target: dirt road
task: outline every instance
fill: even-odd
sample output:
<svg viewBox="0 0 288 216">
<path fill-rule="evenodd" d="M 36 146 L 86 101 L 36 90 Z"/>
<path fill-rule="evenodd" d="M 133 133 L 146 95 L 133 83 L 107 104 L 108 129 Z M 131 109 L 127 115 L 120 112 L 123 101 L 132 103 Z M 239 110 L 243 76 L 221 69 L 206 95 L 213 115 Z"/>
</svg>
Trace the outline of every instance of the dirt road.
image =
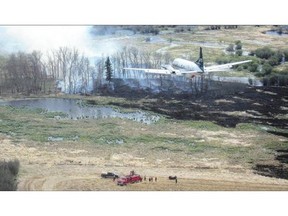
<svg viewBox="0 0 288 216">
<path fill-rule="evenodd" d="M 247 170 L 241 167 L 226 166 L 213 168 L 212 166 L 200 167 L 194 166 L 186 167 L 179 164 L 173 167 L 162 164 L 152 164 L 142 159 L 140 160 L 131 154 L 129 157 L 132 162 L 134 158 L 138 162 L 131 166 L 126 160 L 128 153 L 127 151 L 122 158 L 120 153 L 109 158 L 99 155 L 96 157 L 91 157 L 85 149 L 80 150 L 68 149 L 59 153 L 53 151 L 53 148 L 46 148 L 32 147 L 25 144 L 25 142 L 18 144 L 12 143 L 10 139 L 2 136 L 0 140 L 1 159 L 18 158 L 21 164 L 18 188 L 19 191 L 123 191 L 207 191 L 255 191 L 269 191 L 288 190 L 288 180 L 266 177 L 254 174 L 251 170 Z M 143 176 L 150 177 L 157 177 L 157 182 L 153 182 L 143 181 L 139 183 L 121 187 L 116 185 L 112 179 L 102 179 L 100 176 L 101 172 L 108 171 L 113 171 L 121 175 L 128 174 L 132 169 Z M 168 180 L 168 175 L 177 175 L 178 179 L 177 183 L 173 180 Z M 75 155 L 72 161 L 71 156 L 72 151 Z M 115 160 L 122 165 L 116 165 Z"/>
</svg>

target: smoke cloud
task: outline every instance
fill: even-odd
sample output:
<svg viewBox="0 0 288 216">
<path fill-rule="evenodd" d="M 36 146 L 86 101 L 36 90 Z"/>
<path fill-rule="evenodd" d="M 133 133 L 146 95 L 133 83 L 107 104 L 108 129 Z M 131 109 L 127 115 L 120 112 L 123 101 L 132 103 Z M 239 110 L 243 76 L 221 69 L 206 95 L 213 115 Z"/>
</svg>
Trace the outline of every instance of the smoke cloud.
<svg viewBox="0 0 288 216">
<path fill-rule="evenodd" d="M 34 50 L 39 50 L 43 52 L 49 51 L 61 47 L 77 48 L 81 52 L 83 52 L 86 56 L 91 57 L 97 57 L 103 55 L 108 55 L 112 54 L 117 50 L 119 46 L 112 40 L 107 40 L 97 39 L 97 35 L 92 35 L 91 30 L 92 26 L 0 26 L 0 51 L 5 52 L 15 52 L 19 51 L 30 52 Z"/>
</svg>

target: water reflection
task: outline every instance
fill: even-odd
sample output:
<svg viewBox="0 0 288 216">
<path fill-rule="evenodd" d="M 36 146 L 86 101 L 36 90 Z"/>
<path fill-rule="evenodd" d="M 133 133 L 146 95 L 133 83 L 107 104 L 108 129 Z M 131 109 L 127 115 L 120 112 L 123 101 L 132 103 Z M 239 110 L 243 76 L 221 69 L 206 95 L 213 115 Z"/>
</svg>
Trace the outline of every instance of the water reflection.
<svg viewBox="0 0 288 216">
<path fill-rule="evenodd" d="M 66 114 L 67 118 L 75 120 L 82 119 L 92 119 L 115 118 L 128 119 L 146 124 L 150 124 L 156 122 L 161 118 L 159 116 L 150 114 L 142 111 L 135 111 L 127 113 L 122 112 L 118 109 L 115 109 L 111 107 L 99 106 L 85 106 L 81 100 L 69 99 L 47 98 L 42 98 L 40 99 L 14 100 L 12 101 L 0 102 L 0 105 L 8 105 L 19 108 L 22 107 L 33 108 L 40 108 L 49 112 L 61 112 Z"/>
<path fill-rule="evenodd" d="M 280 33 L 276 31 L 270 30 L 271 31 L 266 31 L 265 34 L 275 36 L 284 36 L 284 37 L 288 36 L 288 34 L 284 33 Z"/>
</svg>

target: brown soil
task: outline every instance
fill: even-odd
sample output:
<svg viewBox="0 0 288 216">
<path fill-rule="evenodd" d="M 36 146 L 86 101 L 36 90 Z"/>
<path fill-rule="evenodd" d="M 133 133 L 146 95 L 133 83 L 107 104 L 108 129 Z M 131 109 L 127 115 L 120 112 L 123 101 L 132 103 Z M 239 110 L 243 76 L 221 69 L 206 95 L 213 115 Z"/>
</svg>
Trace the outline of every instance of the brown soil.
<svg viewBox="0 0 288 216">
<path fill-rule="evenodd" d="M 24 141 L 19 144 L 12 143 L 10 139 L 2 136 L 0 141 L 1 149 L 0 148 L 1 158 L 7 159 L 16 157 L 20 160 L 21 164 L 19 179 L 18 190 L 23 191 L 28 191 L 32 190 L 41 191 L 118 191 L 205 191 L 230 191 L 271 190 L 275 191 L 282 190 L 288 190 L 288 180 L 273 178 L 258 175 L 240 166 L 227 166 L 224 164 L 214 169 L 208 159 L 200 165 L 196 163 L 192 166 L 188 167 L 181 165 L 181 161 L 173 166 L 168 166 L 157 162 L 151 163 L 142 158 L 138 158 L 129 152 L 118 153 L 109 158 L 100 154 L 93 156 L 87 152 L 90 149 L 78 149 L 74 147 L 68 148 L 62 151 L 55 151 L 54 145 L 47 145 L 40 147 Z M 125 186 L 117 186 L 115 182 L 111 179 L 101 179 L 100 174 L 104 171 L 114 171 L 121 175 L 128 174 L 132 168 L 142 176 L 158 178 L 157 182 L 151 182 L 145 181 Z M 175 175 L 179 178 L 177 183 L 173 180 L 168 180 L 169 175 Z M 131 161 L 135 162 L 131 166 Z"/>
</svg>

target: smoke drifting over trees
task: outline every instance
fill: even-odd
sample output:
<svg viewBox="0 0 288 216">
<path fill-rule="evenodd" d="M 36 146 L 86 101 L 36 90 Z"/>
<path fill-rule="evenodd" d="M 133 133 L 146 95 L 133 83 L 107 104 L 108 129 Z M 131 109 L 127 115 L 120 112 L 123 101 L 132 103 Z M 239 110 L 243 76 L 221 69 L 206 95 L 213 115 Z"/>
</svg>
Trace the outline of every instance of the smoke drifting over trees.
<svg viewBox="0 0 288 216">
<path fill-rule="evenodd" d="M 178 77 L 154 75 L 148 75 L 140 71 L 124 71 L 123 67 L 159 68 L 164 64 L 168 64 L 172 62 L 171 56 L 167 53 L 160 53 L 140 50 L 134 47 L 120 47 L 115 41 L 105 38 L 97 41 L 93 40 L 93 34 L 107 33 L 112 34 L 115 27 L 107 28 L 102 27 L 74 26 L 16 26 L 12 27 L 0 28 L 3 37 L 0 44 L 6 44 L 0 48 L 0 93 L 12 94 L 19 93 L 27 95 L 41 93 L 48 94 L 61 91 L 70 94 L 100 92 L 109 81 L 113 90 L 116 84 L 126 85 L 134 89 L 142 89 L 154 91 L 162 91 L 165 85 L 166 90 L 175 87 L 184 91 L 199 91 L 198 86 L 193 84 L 199 81 L 192 81 L 182 77 Z M 105 61 L 108 57 L 111 64 L 110 79 L 106 81 L 105 65 Z M 139 29 L 136 25 L 136 31 L 156 29 L 153 27 L 145 26 Z M 122 28 L 123 31 L 132 31 L 128 29 Z M 11 50 L 13 46 L 17 51 Z"/>
<path fill-rule="evenodd" d="M 49 93 L 55 92 L 60 90 L 68 94 L 99 92 L 103 86 L 110 82 L 122 80 L 122 84 L 138 89 L 148 89 L 154 91 L 159 91 L 165 85 L 166 89 L 176 87 L 185 91 L 198 91 L 200 86 L 194 84 L 199 81 L 192 81 L 182 77 L 152 75 L 148 75 L 140 71 L 124 71 L 123 67 L 159 68 L 164 64 L 172 62 L 171 55 L 144 51 L 141 51 L 134 47 L 125 47 L 121 50 L 110 56 L 103 56 L 99 58 L 94 58 L 94 64 L 91 64 L 91 60 L 75 48 L 61 47 L 51 51 L 45 55 L 39 51 L 34 51 L 30 53 L 19 52 L 10 54 L 9 56 L 2 56 L 0 63 L 0 72 L 1 76 L 0 89 L 2 93 L 22 93 L 26 94 Z M 107 59 L 109 59 L 109 67 L 107 70 Z M 109 79 L 107 79 L 107 71 L 109 68 Z"/>
</svg>

